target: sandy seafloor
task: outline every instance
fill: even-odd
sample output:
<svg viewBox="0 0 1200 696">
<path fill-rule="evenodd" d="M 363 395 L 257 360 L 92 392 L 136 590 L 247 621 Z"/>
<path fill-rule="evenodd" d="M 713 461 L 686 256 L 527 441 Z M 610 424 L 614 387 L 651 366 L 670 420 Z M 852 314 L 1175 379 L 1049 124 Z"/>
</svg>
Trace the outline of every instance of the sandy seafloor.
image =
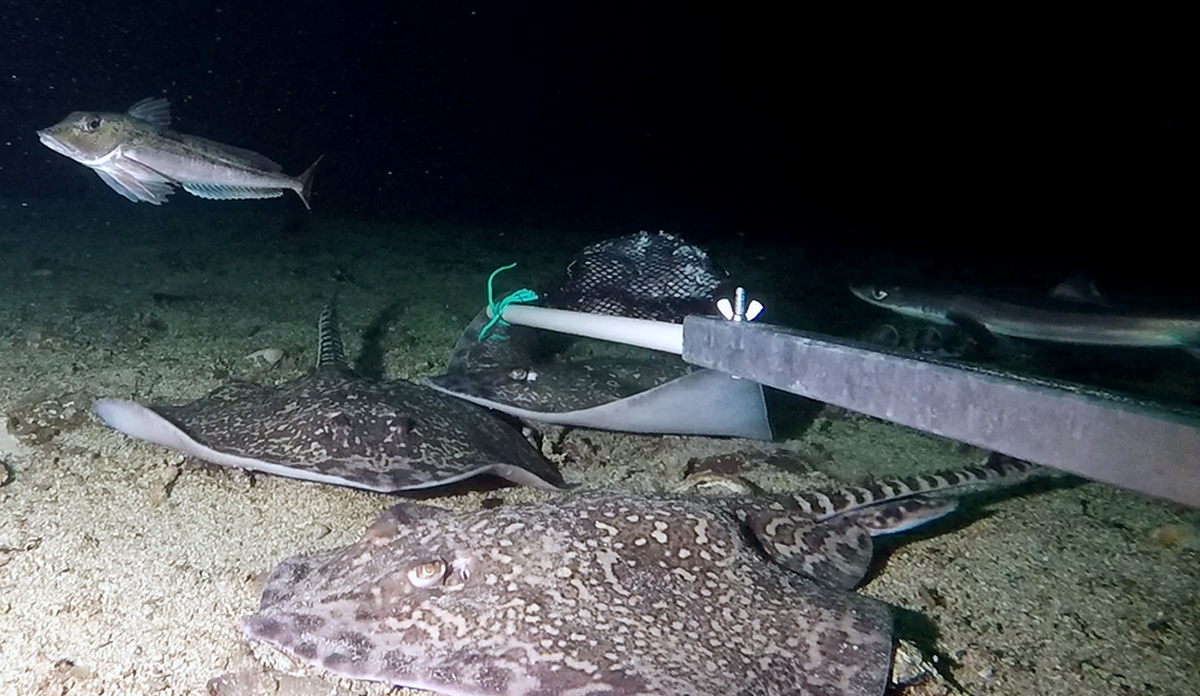
<svg viewBox="0 0 1200 696">
<path fill-rule="evenodd" d="M 390 496 L 208 467 L 164 449 L 132 441 L 102 427 L 86 411 L 89 399 L 107 396 L 174 402 L 191 401 L 231 377 L 278 381 L 301 375 L 314 358 L 315 322 L 336 270 L 350 276 L 340 295 L 342 326 L 351 353 L 362 343 L 363 330 L 393 308 L 382 339 L 387 377 L 414 378 L 438 372 L 461 329 L 483 305 L 486 273 L 505 262 L 521 262 L 512 284 L 544 282 L 584 246 L 606 235 L 565 232 L 553 236 L 322 220 L 285 224 L 284 202 L 216 203 L 187 200 L 182 194 L 164 209 L 112 200 L 91 204 L 37 201 L 0 204 L 0 411 L 25 423 L 41 418 L 49 428 L 0 434 L 5 483 L 0 489 L 0 694 L 50 696 L 107 694 L 382 694 L 391 690 L 383 685 L 337 680 L 295 665 L 278 652 L 243 640 L 238 622 L 256 608 L 261 576 L 286 556 L 348 544 L 393 500 Z M 1200 695 L 1200 514 L 1099 485 L 1056 482 L 978 497 L 950 522 L 897 544 L 861 592 L 898 606 L 899 634 L 923 646 L 942 672 L 903 693 L 915 695 L 1129 694 Z M 748 448 L 788 447 L 819 468 L 811 474 L 755 469 L 746 476 L 772 490 L 957 466 L 979 460 L 978 451 L 866 418 L 826 409 L 805 428 L 783 422 L 778 443 L 551 431 L 545 443 L 569 480 L 590 487 L 653 489 L 681 480 L 689 458 Z M 804 267 L 804 255 L 761 257 L 732 245 L 715 251 L 721 264 L 766 288 L 770 303 L 802 303 L 840 282 L 834 272 Z M 436 505 L 475 508 L 483 498 L 532 499 L 544 494 L 511 488 L 430 499 Z M 283 349 L 284 359 L 271 369 L 246 357 L 267 347 Z"/>
</svg>

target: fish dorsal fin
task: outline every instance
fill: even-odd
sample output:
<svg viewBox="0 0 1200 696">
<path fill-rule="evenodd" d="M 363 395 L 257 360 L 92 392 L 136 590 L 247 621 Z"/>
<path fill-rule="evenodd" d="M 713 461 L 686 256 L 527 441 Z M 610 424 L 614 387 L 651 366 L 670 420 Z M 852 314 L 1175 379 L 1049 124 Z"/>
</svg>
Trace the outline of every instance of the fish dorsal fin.
<svg viewBox="0 0 1200 696">
<path fill-rule="evenodd" d="M 318 349 L 316 367 L 317 371 L 331 369 L 343 370 L 347 369 L 347 362 L 340 330 L 336 306 L 337 296 L 336 291 L 320 314 L 318 325 Z"/>
<path fill-rule="evenodd" d="M 155 127 L 165 129 L 170 127 L 170 108 L 168 98 L 146 98 L 135 103 L 128 110 L 128 115 L 143 121 Z"/>
<path fill-rule="evenodd" d="M 1099 290 L 1095 282 L 1085 274 L 1080 272 L 1063 281 L 1053 288 L 1049 295 L 1054 299 L 1103 306 L 1109 306 L 1108 302 Z"/>
</svg>

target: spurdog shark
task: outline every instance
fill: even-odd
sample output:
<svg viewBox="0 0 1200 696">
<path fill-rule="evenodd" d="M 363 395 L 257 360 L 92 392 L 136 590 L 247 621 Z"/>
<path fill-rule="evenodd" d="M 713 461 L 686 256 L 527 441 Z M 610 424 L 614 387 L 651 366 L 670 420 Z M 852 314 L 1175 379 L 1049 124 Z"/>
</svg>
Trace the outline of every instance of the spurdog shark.
<svg viewBox="0 0 1200 696">
<path fill-rule="evenodd" d="M 900 287 L 886 288 L 864 285 L 850 287 L 851 292 L 864 301 L 902 315 L 937 324 L 962 326 L 985 330 L 992 335 L 1038 341 L 1110 347 L 1173 347 L 1185 350 L 1200 359 L 1200 316 L 1180 316 L 1156 315 L 1091 304 L 1075 303 L 1060 309 L 1019 304 L 964 294 L 942 294 Z"/>
</svg>

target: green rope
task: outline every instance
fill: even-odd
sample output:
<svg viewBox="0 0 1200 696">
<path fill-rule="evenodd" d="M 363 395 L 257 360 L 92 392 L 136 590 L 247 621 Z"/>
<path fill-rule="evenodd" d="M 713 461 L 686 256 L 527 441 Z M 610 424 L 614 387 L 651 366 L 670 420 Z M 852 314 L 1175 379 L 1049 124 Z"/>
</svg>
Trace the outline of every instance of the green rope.
<svg viewBox="0 0 1200 696">
<path fill-rule="evenodd" d="M 537 293 L 528 289 L 523 289 L 515 291 L 506 296 L 497 303 L 494 298 L 494 280 L 498 274 L 516 267 L 517 264 L 513 263 L 495 269 L 490 275 L 487 282 L 488 300 L 488 306 L 491 311 L 492 317 L 488 323 L 480 330 L 478 340 L 482 342 L 486 338 L 505 340 L 505 336 L 488 336 L 494 325 L 507 326 L 510 325 L 502 319 L 503 312 L 510 305 L 516 303 L 529 303 L 538 299 Z"/>
</svg>

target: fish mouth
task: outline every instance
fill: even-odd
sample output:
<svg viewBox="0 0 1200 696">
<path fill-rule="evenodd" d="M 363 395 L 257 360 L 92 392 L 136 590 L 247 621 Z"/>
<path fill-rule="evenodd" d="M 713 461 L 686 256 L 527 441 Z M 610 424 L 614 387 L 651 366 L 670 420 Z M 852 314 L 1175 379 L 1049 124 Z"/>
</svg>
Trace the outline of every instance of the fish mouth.
<svg viewBox="0 0 1200 696">
<path fill-rule="evenodd" d="M 50 129 L 42 129 L 37 131 L 37 135 L 41 143 L 52 150 L 58 153 L 68 157 L 74 158 L 78 156 L 78 149 L 71 146 L 63 142 L 54 136 Z"/>
</svg>

